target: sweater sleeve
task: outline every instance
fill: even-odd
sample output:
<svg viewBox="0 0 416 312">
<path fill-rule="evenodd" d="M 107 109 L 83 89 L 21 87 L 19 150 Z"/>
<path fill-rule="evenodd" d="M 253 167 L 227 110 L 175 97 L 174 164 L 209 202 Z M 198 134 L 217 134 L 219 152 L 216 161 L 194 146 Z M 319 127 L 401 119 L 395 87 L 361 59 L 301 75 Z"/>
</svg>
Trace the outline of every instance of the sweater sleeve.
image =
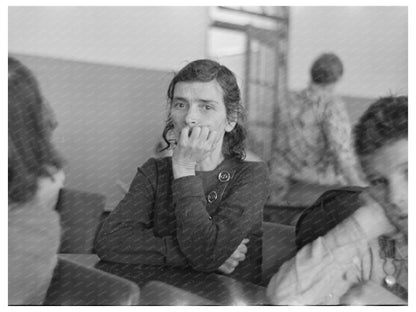
<svg viewBox="0 0 416 312">
<path fill-rule="evenodd" d="M 170 236 L 158 237 L 154 235 L 152 218 L 155 198 L 156 176 L 157 169 L 155 160 L 151 159 L 138 169 L 137 173 L 131 184 L 129 191 L 115 209 L 106 219 L 97 237 L 95 248 L 98 255 L 102 260 L 123 263 L 130 263 L 153 264 L 158 265 L 166 264 L 176 266 L 186 266 L 187 262 L 185 257 L 181 252 L 175 237 Z"/>
<path fill-rule="evenodd" d="M 216 214 L 211 218 L 206 209 L 207 203 L 204 194 L 202 180 L 196 176 L 186 176 L 173 181 L 173 197 L 177 221 L 177 239 L 181 249 L 194 269 L 202 271 L 215 271 L 228 259 L 242 241 L 249 233 L 256 223 L 261 223 L 263 207 L 269 194 L 269 180 L 265 164 L 258 162 L 244 162 L 228 186 L 230 189 L 225 194 L 218 206 Z"/>
<path fill-rule="evenodd" d="M 328 304 L 339 304 L 340 297 L 348 291 L 351 286 L 359 281 L 363 276 L 368 275 L 363 272 L 362 260 L 369 251 L 369 239 L 353 215 L 344 221 L 324 236 L 303 247 L 294 257 L 283 265 L 270 281 L 267 291 L 267 295 L 273 304 L 284 305 L 305 305 Z"/>
</svg>

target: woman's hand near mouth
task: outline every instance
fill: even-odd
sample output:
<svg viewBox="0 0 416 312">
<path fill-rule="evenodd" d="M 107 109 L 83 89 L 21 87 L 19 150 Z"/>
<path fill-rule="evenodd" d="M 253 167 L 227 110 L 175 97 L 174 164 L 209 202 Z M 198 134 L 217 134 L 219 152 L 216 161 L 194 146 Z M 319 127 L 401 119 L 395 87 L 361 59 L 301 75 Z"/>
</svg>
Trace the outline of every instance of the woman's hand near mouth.
<svg viewBox="0 0 416 312">
<path fill-rule="evenodd" d="M 184 176 L 195 175 L 195 168 L 197 163 L 209 156 L 211 152 L 215 149 L 217 141 L 217 133 L 215 130 L 211 130 L 205 126 L 198 126 L 191 128 L 187 126 L 182 129 L 178 143 L 173 153 L 172 159 L 172 163 L 174 178 L 176 179 Z"/>
</svg>

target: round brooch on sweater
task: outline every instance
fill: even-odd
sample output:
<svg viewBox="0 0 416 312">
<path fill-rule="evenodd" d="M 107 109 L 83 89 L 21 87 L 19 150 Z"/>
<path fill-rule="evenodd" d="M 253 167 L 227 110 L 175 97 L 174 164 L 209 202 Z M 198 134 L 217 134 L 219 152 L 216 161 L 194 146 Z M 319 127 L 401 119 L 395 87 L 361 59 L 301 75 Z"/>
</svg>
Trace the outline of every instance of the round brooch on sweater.
<svg viewBox="0 0 416 312">
<path fill-rule="evenodd" d="M 218 197 L 217 193 L 214 191 L 213 191 L 209 193 L 207 197 L 208 202 L 211 203 L 215 201 Z"/>
<path fill-rule="evenodd" d="M 229 172 L 225 171 L 221 171 L 218 176 L 219 181 L 225 183 L 223 182 L 228 182 L 230 180 L 231 176 L 231 174 Z"/>
</svg>

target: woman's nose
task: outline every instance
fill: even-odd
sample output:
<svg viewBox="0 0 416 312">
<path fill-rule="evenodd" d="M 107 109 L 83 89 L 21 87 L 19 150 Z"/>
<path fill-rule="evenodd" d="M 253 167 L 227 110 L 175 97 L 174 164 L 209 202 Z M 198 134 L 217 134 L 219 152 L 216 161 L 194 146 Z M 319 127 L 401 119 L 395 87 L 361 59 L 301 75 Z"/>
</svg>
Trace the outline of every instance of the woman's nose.
<svg viewBox="0 0 416 312">
<path fill-rule="evenodd" d="M 199 114 L 197 109 L 191 106 L 188 111 L 185 118 L 185 121 L 188 126 L 194 126 L 198 125 L 199 119 Z"/>
</svg>

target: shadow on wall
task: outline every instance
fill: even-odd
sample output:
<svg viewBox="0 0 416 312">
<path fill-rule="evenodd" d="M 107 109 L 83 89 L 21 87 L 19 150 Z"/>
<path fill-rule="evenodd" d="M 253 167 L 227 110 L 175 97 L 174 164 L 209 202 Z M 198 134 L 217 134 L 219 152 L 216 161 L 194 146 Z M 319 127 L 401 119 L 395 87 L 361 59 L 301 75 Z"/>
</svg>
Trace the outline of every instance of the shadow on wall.
<svg viewBox="0 0 416 312">
<path fill-rule="evenodd" d="M 154 155 L 154 148 L 161 136 L 166 115 L 166 90 L 172 74 L 168 72 L 64 60 L 15 54 L 13 55 L 29 67 L 37 76 L 42 90 L 55 112 L 59 123 L 54 135 L 55 144 L 67 161 L 66 169 L 67 175 L 66 185 L 70 188 L 105 194 L 107 198 L 107 209 L 113 209 L 123 196 L 117 181 L 122 181 L 129 184 L 136 172 L 137 167 Z"/>
</svg>

